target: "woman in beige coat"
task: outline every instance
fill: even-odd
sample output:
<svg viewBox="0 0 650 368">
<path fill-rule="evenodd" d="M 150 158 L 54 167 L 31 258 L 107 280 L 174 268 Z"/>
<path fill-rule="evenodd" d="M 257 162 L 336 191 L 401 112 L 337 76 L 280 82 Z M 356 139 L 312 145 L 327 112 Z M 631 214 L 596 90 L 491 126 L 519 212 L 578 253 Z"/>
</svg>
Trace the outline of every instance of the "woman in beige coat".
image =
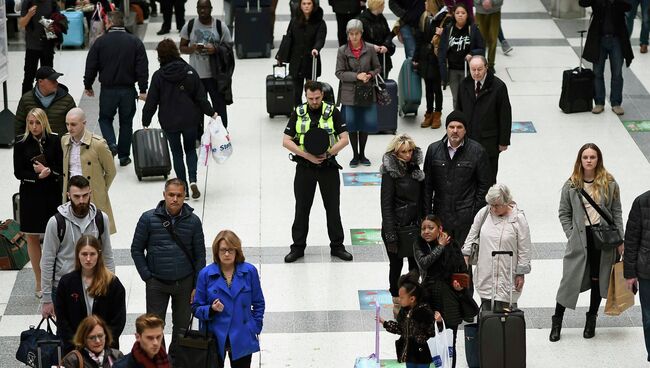
<svg viewBox="0 0 650 368">
<path fill-rule="evenodd" d="M 80 152 L 81 174 L 90 181 L 91 191 L 91 202 L 99 209 L 108 215 L 110 222 L 110 234 L 117 233 L 108 191 L 110 186 L 116 175 L 116 170 L 112 154 L 105 140 L 86 129 L 86 120 L 85 113 L 79 108 L 74 108 L 66 115 L 66 122 L 69 132 L 61 140 L 63 151 L 63 173 L 64 177 L 63 190 L 63 201 L 67 202 L 67 183 L 70 176 L 70 162 L 74 145 L 72 138 L 80 144 Z"/>
<path fill-rule="evenodd" d="M 597 212 L 581 194 L 582 188 L 588 193 L 606 215 L 613 219 L 623 240 L 623 226 L 619 187 L 613 177 L 604 167 L 601 150 L 594 143 L 587 143 L 581 147 L 575 162 L 572 175 L 562 188 L 559 210 L 559 219 L 568 240 L 563 262 L 563 274 L 557 294 L 555 314 L 552 318 L 552 327 L 549 339 L 554 342 L 559 340 L 564 312 L 566 308 L 575 309 L 579 294 L 584 291 L 591 290 L 590 304 L 583 333 L 583 338 L 592 338 L 595 334 L 597 312 L 603 297 L 607 296 L 611 268 L 616 259 L 616 251 L 623 253 L 623 243 L 615 249 L 599 250 L 595 248 L 591 224 L 597 227 L 601 222 L 601 217 Z"/>
<path fill-rule="evenodd" d="M 529 227 L 524 212 L 517 207 L 507 186 L 503 184 L 496 184 L 488 190 L 486 197 L 487 206 L 480 210 L 475 217 L 472 226 L 463 246 L 462 252 L 468 265 L 470 256 L 477 252 L 477 262 L 474 277 L 475 288 L 481 299 L 483 309 L 489 309 L 494 286 L 496 288 L 495 305 L 495 310 L 501 310 L 509 305 L 511 288 L 512 290 L 512 301 L 515 306 L 524 286 L 525 275 L 531 272 L 531 241 Z M 500 256 L 493 260 L 492 251 L 513 251 L 513 276 L 507 275 L 511 270 L 510 265 L 511 259 L 507 256 Z M 492 274 L 492 261 L 496 262 L 497 276 L 496 281 Z M 511 281 L 514 280 L 514 289 Z"/>
</svg>

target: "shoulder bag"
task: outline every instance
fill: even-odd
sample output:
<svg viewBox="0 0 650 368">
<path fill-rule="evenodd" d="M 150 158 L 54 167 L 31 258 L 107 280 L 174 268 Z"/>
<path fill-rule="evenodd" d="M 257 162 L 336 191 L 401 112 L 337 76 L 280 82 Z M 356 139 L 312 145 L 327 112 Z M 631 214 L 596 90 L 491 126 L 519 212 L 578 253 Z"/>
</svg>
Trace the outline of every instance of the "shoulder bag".
<svg viewBox="0 0 650 368">
<path fill-rule="evenodd" d="M 174 231 L 171 221 L 165 220 L 162 224 L 165 229 L 169 232 L 172 238 L 177 245 L 183 252 L 187 258 L 191 265 L 194 275 L 196 271 L 193 258 L 183 243 Z M 193 288 L 194 286 L 194 281 L 193 282 Z"/>
<path fill-rule="evenodd" d="M 584 189 L 581 189 L 581 194 L 599 214 L 606 223 L 602 223 L 595 225 L 592 224 L 587 212 L 586 208 L 581 200 L 584 211 L 592 231 L 595 248 L 601 250 L 610 250 L 622 244 L 623 240 L 617 227 L 613 220 L 601 209 Z"/>
</svg>

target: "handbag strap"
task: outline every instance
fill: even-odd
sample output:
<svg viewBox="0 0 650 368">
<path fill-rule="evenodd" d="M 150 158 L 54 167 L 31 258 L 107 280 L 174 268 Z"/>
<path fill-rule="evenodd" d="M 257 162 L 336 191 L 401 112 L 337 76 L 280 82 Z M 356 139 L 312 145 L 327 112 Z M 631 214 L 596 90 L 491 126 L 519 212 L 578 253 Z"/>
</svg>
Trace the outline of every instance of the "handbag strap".
<svg viewBox="0 0 650 368">
<path fill-rule="evenodd" d="M 77 356 L 78 362 L 78 366 L 79 368 L 83 368 L 84 363 L 82 354 L 77 350 L 75 349 L 74 348 L 73 353 Z"/>
<path fill-rule="evenodd" d="M 193 273 L 197 273 L 195 268 L 193 259 L 189 252 L 186 248 L 183 243 L 174 231 L 173 228 L 172 222 L 168 220 L 164 220 L 162 224 L 165 229 L 169 232 L 174 241 L 177 245 L 183 252 L 189 261 L 191 265 Z"/>
<path fill-rule="evenodd" d="M 614 223 L 612 219 L 606 214 L 602 210 L 599 205 L 595 203 L 595 202 L 587 192 L 582 187 L 581 192 L 582 195 L 590 204 L 608 224 L 613 225 L 614 225 Z M 585 214 L 586 212 L 586 208 L 582 202 L 583 208 L 585 208 Z M 589 221 L 589 222 L 591 226 L 591 222 Z M 589 218 L 589 216 L 586 217 Z"/>
</svg>

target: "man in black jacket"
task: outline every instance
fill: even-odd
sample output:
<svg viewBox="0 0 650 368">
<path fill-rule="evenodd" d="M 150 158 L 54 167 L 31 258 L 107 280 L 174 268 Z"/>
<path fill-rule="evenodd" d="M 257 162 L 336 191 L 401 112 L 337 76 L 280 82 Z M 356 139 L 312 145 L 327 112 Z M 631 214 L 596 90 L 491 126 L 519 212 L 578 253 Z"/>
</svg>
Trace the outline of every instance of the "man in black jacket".
<svg viewBox="0 0 650 368">
<path fill-rule="evenodd" d="M 337 24 L 337 37 L 339 46 L 343 46 L 348 42 L 346 28 L 348 22 L 353 19 L 357 18 L 360 14 L 362 10 L 361 1 L 359 0 L 328 0 L 329 4 L 336 16 Z"/>
<path fill-rule="evenodd" d="M 635 199 L 632 205 L 629 215 L 625 233 L 624 270 L 624 276 L 626 280 L 628 288 L 632 289 L 636 287 L 638 282 L 638 287 L 642 313 L 642 318 L 646 349 L 648 353 L 648 361 L 650 361 L 650 245 L 650 190 Z"/>
<path fill-rule="evenodd" d="M 467 118 L 467 136 L 481 144 L 487 153 L 491 169 L 490 185 L 496 183 L 499 154 L 507 149 L 510 144 L 512 117 L 511 105 L 505 83 L 488 70 L 487 61 L 483 55 L 473 55 L 469 63 L 471 75 L 464 79 L 459 89 L 457 99 L 457 110 L 462 111 Z"/>
<path fill-rule="evenodd" d="M 94 97 L 93 84 L 98 72 L 99 80 L 102 85 L 99 104 L 99 123 L 103 138 L 106 140 L 114 156 L 118 155 L 121 166 L 126 166 L 131 162 L 130 155 L 133 119 L 136 111 L 136 100 L 138 96 L 133 84 L 138 83 L 140 92 L 139 98 L 145 101 L 148 84 L 148 61 L 144 45 L 138 37 L 127 32 L 124 26 L 124 15 L 120 12 L 115 11 L 109 13 L 107 23 L 108 33 L 97 39 L 90 49 L 87 56 L 84 80 L 85 94 L 90 97 Z M 113 127 L 113 119 L 119 108 L 119 139 L 116 144 L 115 133 Z"/>
<path fill-rule="evenodd" d="M 475 141 L 466 137 L 466 126 L 467 120 L 463 113 L 454 111 L 447 116 L 446 123 L 447 135 L 440 140 L 429 145 L 424 161 L 425 183 L 424 201 L 426 214 L 434 214 L 441 218 L 446 232 L 460 244 L 464 243 L 476 213 L 485 205 L 485 196 L 491 184 L 488 157 L 483 147 Z"/>
<path fill-rule="evenodd" d="M 131 247 L 131 254 L 140 277 L 146 284 L 146 301 L 147 313 L 154 313 L 164 321 L 170 297 L 172 302 L 172 313 L 173 333 L 169 351 L 173 359 L 175 353 L 176 339 L 181 328 L 185 328 L 191 314 L 191 302 L 193 298 L 196 276 L 206 266 L 204 236 L 201 221 L 190 206 L 184 203 L 185 193 L 185 184 L 182 180 L 175 178 L 165 182 L 164 200 L 159 202 L 156 208 L 143 213 L 138 222 Z"/>
</svg>

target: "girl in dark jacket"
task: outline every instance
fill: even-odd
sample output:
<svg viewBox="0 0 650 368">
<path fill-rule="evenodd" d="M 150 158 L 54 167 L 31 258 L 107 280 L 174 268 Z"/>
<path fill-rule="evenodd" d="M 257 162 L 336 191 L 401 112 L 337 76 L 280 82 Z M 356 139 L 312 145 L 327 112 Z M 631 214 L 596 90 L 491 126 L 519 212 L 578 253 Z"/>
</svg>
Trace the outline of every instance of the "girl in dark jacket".
<svg viewBox="0 0 650 368">
<path fill-rule="evenodd" d="M 473 55 L 485 55 L 484 42 L 481 34 L 478 28 L 474 23 L 468 10 L 463 3 L 457 4 L 453 14 L 454 22 L 443 29 L 438 27 L 435 33 L 441 35 L 438 54 L 440 73 L 442 85 L 449 85 L 451 90 L 454 109 L 456 109 L 456 102 L 459 87 L 462 81 L 468 74 L 466 71 L 467 64 Z"/>
<path fill-rule="evenodd" d="M 325 43 L 327 31 L 326 23 L 323 19 L 323 10 L 315 0 L 300 0 L 300 10 L 296 11 L 294 16 L 290 22 L 285 36 L 287 41 L 283 40 L 281 47 L 276 56 L 276 59 L 280 65 L 284 62 L 289 62 L 289 73 L 293 79 L 294 83 L 294 101 L 296 107 L 302 104 L 303 86 L 305 79 L 312 79 L 312 58 L 316 58 L 316 77 L 320 76 L 321 72 L 321 63 L 319 54 Z"/>
<path fill-rule="evenodd" d="M 24 135 L 18 139 L 14 147 L 13 157 L 14 161 L 14 176 L 20 180 L 20 216 L 19 220 L 21 231 L 27 235 L 28 252 L 36 280 L 35 295 L 38 298 L 42 297 L 41 282 L 40 260 L 41 256 L 40 235 L 44 233 L 49 218 L 55 214 L 61 202 L 62 185 L 61 176 L 63 161 L 63 155 L 60 137 L 52 132 L 45 111 L 39 108 L 33 108 L 27 115 Z"/>
<path fill-rule="evenodd" d="M 72 351 L 73 347 L 73 337 L 83 319 L 94 314 L 105 321 L 114 339 L 110 346 L 119 350 L 119 338 L 124 328 L 126 320 L 126 313 L 125 290 L 119 279 L 105 267 L 99 240 L 91 235 L 84 235 L 76 242 L 75 253 L 75 271 L 65 275 L 60 279 L 57 289 L 55 308 L 57 319 L 58 336 L 63 338 L 65 353 Z"/>
<path fill-rule="evenodd" d="M 381 193 L 382 236 L 389 260 L 389 289 L 393 299 L 394 307 L 393 312 L 395 316 L 399 310 L 398 291 L 398 280 L 402 271 L 404 257 L 408 257 L 409 271 L 416 269 L 417 265 L 413 256 L 413 248 L 411 243 L 400 241 L 398 234 L 398 229 L 409 225 L 418 225 L 423 209 L 422 205 L 424 173 L 419 166 L 424 158 L 422 152 L 409 135 L 402 134 L 395 137 L 388 146 L 380 167 L 380 173 L 382 174 Z"/>
<path fill-rule="evenodd" d="M 158 115 L 159 122 L 167 137 L 172 155 L 175 173 L 177 177 L 185 182 L 186 198 L 190 196 L 187 189 L 191 189 L 193 199 L 198 199 L 200 194 L 197 184 L 197 167 L 198 159 L 196 151 L 196 142 L 199 137 L 199 130 L 203 123 L 203 115 L 210 116 L 216 119 L 217 115 L 207 99 L 206 92 L 196 71 L 180 57 L 180 53 L 175 43 L 170 39 L 165 39 L 158 44 L 156 49 L 161 68 L 154 72 L 143 110 L 142 125 L 148 127 L 158 107 L 160 108 Z M 183 158 L 183 151 L 186 155 L 189 178 L 188 184 L 185 164 Z M 181 136 L 184 141 L 181 145 Z"/>
<path fill-rule="evenodd" d="M 378 320 L 388 332 L 400 335 L 396 343 L 396 350 L 398 362 L 405 362 L 407 368 L 413 367 L 428 366 L 432 361 L 432 357 L 427 342 L 429 338 L 435 336 L 435 325 L 434 321 L 440 321 L 440 314 L 432 310 L 427 304 L 423 303 L 424 295 L 424 290 L 417 280 L 417 276 L 411 274 L 407 274 L 400 277 L 399 300 L 401 309 L 395 321 L 386 321 L 379 317 Z"/>
<path fill-rule="evenodd" d="M 471 312 L 464 308 L 463 302 L 472 304 L 471 298 L 463 289 L 457 280 L 452 280 L 452 273 L 467 273 L 467 267 L 462 254 L 460 246 L 446 234 L 442 230 L 441 220 L 434 215 L 428 215 L 422 220 L 421 229 L 421 236 L 419 240 L 414 246 L 415 259 L 419 267 L 423 285 L 429 297 L 429 303 L 432 308 L 440 312 L 447 328 L 453 329 L 454 348 L 452 368 L 456 366 L 456 354 L 455 350 L 458 325 L 465 319 L 471 321 L 478 311 L 478 306 L 471 308 Z"/>
<path fill-rule="evenodd" d="M 396 48 L 392 40 L 395 35 L 390 29 L 387 21 L 383 14 L 385 6 L 384 0 L 369 0 L 367 3 L 367 9 L 363 10 L 358 19 L 362 22 L 364 31 L 361 36 L 363 40 L 374 45 L 379 57 L 379 61 L 382 67 L 382 77 L 387 78 L 392 66 L 391 56 L 395 53 Z"/>
</svg>

